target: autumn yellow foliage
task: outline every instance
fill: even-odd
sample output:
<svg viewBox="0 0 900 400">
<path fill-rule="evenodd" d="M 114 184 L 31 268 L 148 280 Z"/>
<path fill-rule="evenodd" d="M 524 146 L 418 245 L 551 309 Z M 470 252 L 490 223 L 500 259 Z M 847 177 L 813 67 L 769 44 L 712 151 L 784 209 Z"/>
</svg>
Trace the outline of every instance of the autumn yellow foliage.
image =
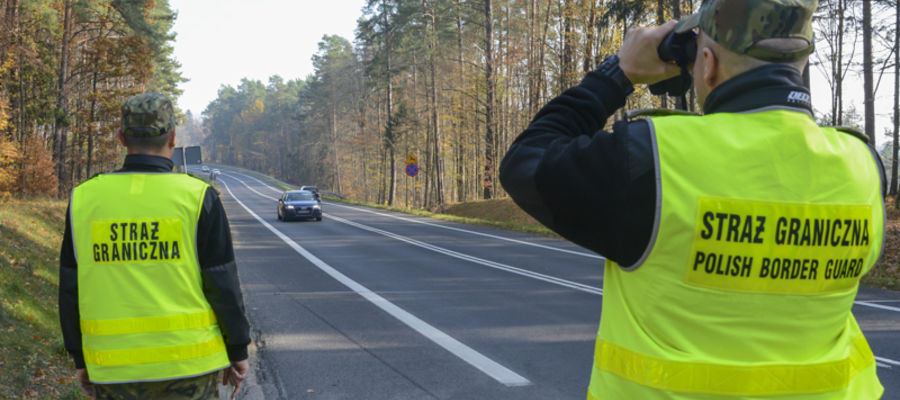
<svg viewBox="0 0 900 400">
<path fill-rule="evenodd" d="M 41 139 L 36 137 L 32 137 L 23 143 L 21 168 L 19 172 L 18 181 L 18 187 L 19 191 L 25 194 L 33 196 L 56 196 L 58 189 L 58 179 L 55 173 L 55 163 L 52 159 L 52 154 Z"/>
<path fill-rule="evenodd" d="M 16 164 L 21 157 L 19 152 L 14 143 L 0 139 L 0 197 L 15 191 L 17 179 L 16 168 Z"/>
</svg>

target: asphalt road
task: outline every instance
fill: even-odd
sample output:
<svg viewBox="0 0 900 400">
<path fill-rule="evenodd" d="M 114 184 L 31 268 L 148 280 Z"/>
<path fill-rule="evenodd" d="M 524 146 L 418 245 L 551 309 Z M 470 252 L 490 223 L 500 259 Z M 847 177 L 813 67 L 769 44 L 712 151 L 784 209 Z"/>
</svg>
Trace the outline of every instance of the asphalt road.
<svg viewBox="0 0 900 400">
<path fill-rule="evenodd" d="M 244 173 L 227 170 L 218 179 L 230 221 L 246 305 L 257 339 L 259 361 L 258 382 L 266 399 L 584 399 L 589 378 L 594 339 L 601 311 L 603 259 L 566 241 L 458 224 L 355 206 L 324 202 L 323 222 L 281 222 L 276 219 L 276 200 L 282 190 Z M 900 293 L 862 287 L 853 310 L 877 358 L 879 375 L 886 390 L 884 399 L 900 399 Z"/>
</svg>

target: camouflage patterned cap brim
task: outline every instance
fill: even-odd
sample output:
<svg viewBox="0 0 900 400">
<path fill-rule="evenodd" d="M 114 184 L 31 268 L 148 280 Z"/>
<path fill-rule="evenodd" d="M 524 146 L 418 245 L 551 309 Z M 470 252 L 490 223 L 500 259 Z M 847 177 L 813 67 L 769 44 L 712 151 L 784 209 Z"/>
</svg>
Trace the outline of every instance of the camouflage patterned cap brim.
<svg viewBox="0 0 900 400">
<path fill-rule="evenodd" d="M 679 20 L 674 29 L 675 33 L 684 33 L 691 30 L 696 29 L 699 25 L 700 18 L 700 14 L 701 13 L 697 12 Z"/>
<path fill-rule="evenodd" d="M 810 54 L 813 50 L 812 16 L 817 6 L 817 0 L 705 0 L 698 11 L 680 20 L 675 28 L 675 32 L 682 33 L 698 27 L 713 40 L 726 48 L 739 54 L 747 54 L 756 58 L 777 62 L 796 61 Z M 788 51 L 774 51 L 760 48 L 756 43 L 767 39 L 801 39 L 806 41 L 806 46 Z"/>
<path fill-rule="evenodd" d="M 164 95 L 157 93 L 146 93 L 134 96 L 126 100 L 122 107 L 122 132 L 127 135 L 142 137 L 147 137 L 163 135 L 172 131 L 175 127 L 175 121 L 174 108 L 171 101 Z"/>
</svg>

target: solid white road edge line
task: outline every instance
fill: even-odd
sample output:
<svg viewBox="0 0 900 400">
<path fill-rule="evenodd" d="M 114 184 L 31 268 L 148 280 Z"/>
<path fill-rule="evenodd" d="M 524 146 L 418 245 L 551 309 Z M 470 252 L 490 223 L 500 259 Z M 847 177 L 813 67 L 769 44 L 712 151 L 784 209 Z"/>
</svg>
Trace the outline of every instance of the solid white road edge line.
<svg viewBox="0 0 900 400">
<path fill-rule="evenodd" d="M 387 313 L 443 348 L 502 384 L 509 386 L 520 386 L 531 385 L 530 381 L 455 339 L 378 295 L 335 269 L 318 258 L 274 227 L 265 221 L 235 196 L 226 182 L 222 181 L 232 198 L 260 223 L 273 233 L 298 253 L 326 273 Z"/>
<path fill-rule="evenodd" d="M 455 231 L 506 241 L 518 244 L 530 246 L 590 258 L 605 260 L 605 257 L 595 254 L 564 249 L 525 241 L 501 236 L 495 235 L 434 223 L 398 216 L 357 207 L 328 202 L 327 205 L 346 208 L 401 220 L 440 228 Z M 251 175 L 241 174 L 247 177 L 253 179 L 274 191 L 281 192 L 281 191 Z"/>
<path fill-rule="evenodd" d="M 594 294 L 603 295 L 602 288 L 598 288 L 522 269 L 460 253 L 422 242 L 375 228 L 360 224 L 333 215 L 329 218 L 343 223 L 386 236 L 447 255 L 524 276 Z M 889 364 L 900 366 L 900 362 L 891 359 L 875 356 L 879 367 L 891 369 Z M 900 312 L 899 308 L 857 301 L 856 304 Z M 257 191 L 236 177 L 229 177 L 241 183 L 249 190 L 263 197 L 277 201 L 278 200 Z"/>
</svg>

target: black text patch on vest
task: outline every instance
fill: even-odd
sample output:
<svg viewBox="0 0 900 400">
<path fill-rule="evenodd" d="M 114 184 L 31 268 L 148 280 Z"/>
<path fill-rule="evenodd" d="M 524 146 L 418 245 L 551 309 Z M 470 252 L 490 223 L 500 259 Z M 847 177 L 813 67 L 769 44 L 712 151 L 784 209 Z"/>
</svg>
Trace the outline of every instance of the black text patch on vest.
<svg viewBox="0 0 900 400">
<path fill-rule="evenodd" d="M 871 266 L 870 254 L 873 228 L 871 206 L 751 201 L 712 197 L 700 197 L 697 219 L 685 280 L 688 284 L 716 289 L 764 293 L 814 294 L 846 290 L 856 285 L 859 279 Z"/>
<path fill-rule="evenodd" d="M 92 255 L 94 263 L 128 263 L 165 262 L 181 260 L 184 249 L 181 220 L 177 218 L 158 218 L 154 219 L 92 221 Z"/>
</svg>

